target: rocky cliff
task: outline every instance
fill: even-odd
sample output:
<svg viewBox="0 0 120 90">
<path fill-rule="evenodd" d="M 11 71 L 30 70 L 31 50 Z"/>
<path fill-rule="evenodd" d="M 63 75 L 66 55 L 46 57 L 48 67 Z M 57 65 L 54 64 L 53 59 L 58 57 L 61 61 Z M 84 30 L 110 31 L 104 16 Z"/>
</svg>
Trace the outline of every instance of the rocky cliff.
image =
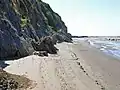
<svg viewBox="0 0 120 90">
<path fill-rule="evenodd" d="M 49 4 L 42 2 L 44 1 L 38 0 L 0 0 L 0 59 L 3 59 L 17 57 L 21 57 L 26 56 L 31 54 L 34 50 L 33 46 L 31 42 L 39 43 L 41 39 L 42 38 L 46 36 L 51 36 L 54 41 L 63 42 L 63 41 L 70 42 L 71 42 L 71 36 L 68 32 L 67 34 L 67 28 L 59 15 L 53 11 L 49 5 Z"/>
</svg>

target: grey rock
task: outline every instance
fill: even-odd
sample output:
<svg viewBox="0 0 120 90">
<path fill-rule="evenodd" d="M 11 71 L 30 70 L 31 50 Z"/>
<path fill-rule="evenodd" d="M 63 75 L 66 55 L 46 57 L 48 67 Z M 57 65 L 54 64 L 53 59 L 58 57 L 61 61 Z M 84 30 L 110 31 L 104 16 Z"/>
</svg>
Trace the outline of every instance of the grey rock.
<svg viewBox="0 0 120 90">
<path fill-rule="evenodd" d="M 46 51 L 51 54 L 56 54 L 58 49 L 55 47 L 53 42 L 52 37 L 48 36 L 41 38 L 41 41 L 40 42 L 36 42 L 32 41 L 32 45 L 34 49 L 34 50 L 39 51 Z"/>
<path fill-rule="evenodd" d="M 32 55 L 44 56 L 48 56 L 48 55 L 47 51 L 36 51 L 32 53 L 34 54 Z"/>
<path fill-rule="evenodd" d="M 57 53 L 57 48 L 53 46 L 58 42 L 64 42 L 62 41 L 68 42 L 72 42 L 71 35 L 67 32 L 67 28 L 61 17 L 51 9 L 50 5 L 41 1 L 42 0 L 0 0 L 0 60 L 7 59 L 11 59 L 20 58 L 25 56 L 30 55 L 36 50 L 42 51 L 46 51 L 49 53 L 53 54 Z M 52 36 L 49 38 L 43 38 L 41 37 Z"/>
</svg>

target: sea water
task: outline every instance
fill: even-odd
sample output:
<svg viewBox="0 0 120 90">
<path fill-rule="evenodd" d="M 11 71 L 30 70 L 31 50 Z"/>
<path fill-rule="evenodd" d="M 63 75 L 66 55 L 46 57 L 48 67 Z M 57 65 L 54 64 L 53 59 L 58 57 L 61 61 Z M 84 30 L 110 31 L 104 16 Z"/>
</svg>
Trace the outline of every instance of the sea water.
<svg viewBox="0 0 120 90">
<path fill-rule="evenodd" d="M 104 39 L 98 38 L 91 38 L 87 40 L 89 44 L 99 49 L 105 53 L 113 56 L 119 59 L 120 59 L 120 41 L 112 41 Z"/>
</svg>

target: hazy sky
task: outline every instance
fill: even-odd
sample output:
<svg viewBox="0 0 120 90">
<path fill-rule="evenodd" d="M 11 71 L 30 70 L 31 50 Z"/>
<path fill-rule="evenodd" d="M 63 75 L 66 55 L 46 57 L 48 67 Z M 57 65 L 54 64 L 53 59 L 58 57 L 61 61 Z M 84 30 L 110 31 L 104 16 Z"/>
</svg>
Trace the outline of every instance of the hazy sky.
<svg viewBox="0 0 120 90">
<path fill-rule="evenodd" d="M 64 21 L 68 28 L 68 32 L 72 33 L 74 35 L 100 35 L 98 36 L 102 35 L 102 36 L 106 35 L 110 35 L 114 36 L 115 35 L 120 36 L 120 0 L 42 0 L 44 1 L 50 4 L 50 5 L 55 12 L 56 12 L 61 16 L 63 21 Z"/>
</svg>

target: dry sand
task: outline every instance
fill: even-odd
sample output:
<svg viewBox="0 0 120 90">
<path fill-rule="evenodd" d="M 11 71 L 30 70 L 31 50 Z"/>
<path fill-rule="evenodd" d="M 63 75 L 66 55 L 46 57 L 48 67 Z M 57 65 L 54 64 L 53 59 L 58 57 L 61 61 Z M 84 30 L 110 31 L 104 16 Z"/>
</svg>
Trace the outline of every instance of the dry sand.
<svg viewBox="0 0 120 90">
<path fill-rule="evenodd" d="M 7 65 L 8 63 L 10 65 L 4 69 L 4 70 L 13 74 L 24 75 L 34 82 L 33 83 L 33 85 L 27 90 L 120 90 L 120 61 L 116 59 L 111 57 L 104 54 L 100 51 L 94 48 L 89 46 L 84 42 L 81 41 L 81 43 L 75 42 L 73 44 L 69 43 L 63 43 L 56 45 L 59 49 L 58 55 L 49 55 L 49 57 L 42 57 L 36 56 L 34 55 L 19 59 L 20 60 L 10 61 L 6 61 Z"/>
</svg>

